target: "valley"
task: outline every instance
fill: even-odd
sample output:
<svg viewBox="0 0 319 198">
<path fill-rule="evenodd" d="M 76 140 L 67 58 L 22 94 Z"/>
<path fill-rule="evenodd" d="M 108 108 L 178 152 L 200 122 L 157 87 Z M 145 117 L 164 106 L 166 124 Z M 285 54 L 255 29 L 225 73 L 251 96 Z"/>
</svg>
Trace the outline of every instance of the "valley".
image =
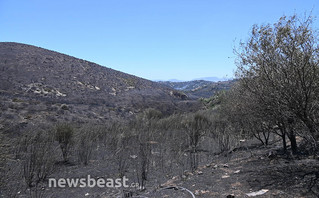
<svg viewBox="0 0 319 198">
<path fill-rule="evenodd" d="M 111 198 L 145 197 L 149 198 L 166 197 L 261 197 L 317 197 L 319 193 L 319 164 L 317 152 L 315 132 L 309 130 L 316 127 L 316 111 L 310 112 L 313 119 L 307 122 L 294 114 L 295 106 L 283 106 L 287 103 L 270 103 L 280 97 L 273 94 L 266 94 L 269 90 L 251 78 L 214 82 L 199 80 L 184 82 L 155 82 L 118 71 L 87 61 L 49 50 L 21 43 L 1 42 L 0 47 L 0 175 L 0 197 L 30 197 L 39 198 L 90 197 Z M 68 178 L 90 179 L 96 181 L 115 181 L 124 177 L 135 186 L 104 187 L 75 184 L 71 187 L 66 187 Z M 56 181 L 63 187 L 49 187 L 49 181 Z M 259 97 L 252 96 L 262 90 L 262 102 L 258 101 Z M 303 93 L 300 91 L 284 93 L 289 94 Z M 256 84 L 258 89 L 249 92 Z M 250 89 L 246 89 L 247 83 Z"/>
</svg>

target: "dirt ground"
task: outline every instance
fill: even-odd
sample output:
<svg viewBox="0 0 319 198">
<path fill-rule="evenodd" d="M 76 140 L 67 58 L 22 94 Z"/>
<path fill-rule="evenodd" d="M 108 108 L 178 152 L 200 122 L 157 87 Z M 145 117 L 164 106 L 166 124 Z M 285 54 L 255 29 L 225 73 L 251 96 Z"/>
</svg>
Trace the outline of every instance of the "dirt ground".
<svg viewBox="0 0 319 198">
<path fill-rule="evenodd" d="M 277 145 L 273 145 L 269 148 L 257 146 L 249 149 L 239 149 L 227 155 L 216 156 L 212 161 L 212 163 L 199 167 L 195 173 L 185 173 L 183 177 L 176 176 L 162 185 L 162 187 L 169 186 L 178 186 L 186 188 L 191 191 L 197 197 L 209 198 L 214 197 L 225 197 L 232 195 L 235 197 L 250 197 L 246 194 L 263 190 L 264 194 L 255 196 L 260 198 L 277 197 L 289 198 L 292 197 L 319 197 L 319 161 L 310 157 L 303 157 L 301 156 L 293 157 L 281 154 L 277 151 L 276 157 L 271 160 L 268 156 L 270 151 L 274 151 L 273 149 Z M 143 195 L 147 197 L 178 197 L 182 198 L 193 197 L 187 191 L 170 189 L 161 190 L 159 188 L 154 192 L 148 192 Z"/>
<path fill-rule="evenodd" d="M 120 189 L 82 188 L 57 188 L 45 189 L 47 197 L 57 198 L 70 197 L 99 198 L 115 198 L 128 197 L 153 198 L 192 198 L 191 192 L 196 198 L 231 197 L 248 197 L 249 193 L 260 192 L 264 194 L 255 196 L 259 198 L 277 197 L 281 198 L 304 197 L 304 198 L 319 197 L 319 160 L 308 156 L 294 156 L 280 153 L 280 141 L 267 147 L 258 145 L 239 148 L 230 153 L 217 155 L 212 158 L 210 163 L 200 165 L 195 172 L 186 172 L 182 175 L 169 176 L 169 178 L 155 181 L 151 179 L 148 182 L 145 191 L 141 191 L 132 189 L 126 189 L 126 192 Z M 92 161 L 90 166 L 78 168 L 70 166 L 63 166 L 56 177 L 76 177 L 78 178 L 85 177 L 89 172 L 93 177 L 106 172 L 114 172 L 111 167 L 102 164 L 98 161 Z M 271 160 L 268 156 L 271 151 L 277 153 Z M 114 175 L 105 175 L 105 177 L 111 177 Z"/>
</svg>

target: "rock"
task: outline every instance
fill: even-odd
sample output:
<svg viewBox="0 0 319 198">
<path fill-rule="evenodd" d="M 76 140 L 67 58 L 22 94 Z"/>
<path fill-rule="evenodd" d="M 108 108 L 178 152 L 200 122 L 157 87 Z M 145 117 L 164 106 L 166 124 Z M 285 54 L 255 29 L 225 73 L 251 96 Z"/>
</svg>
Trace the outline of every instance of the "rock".
<svg viewBox="0 0 319 198">
<path fill-rule="evenodd" d="M 134 159 L 137 158 L 137 155 L 130 155 L 130 158 Z"/>
<path fill-rule="evenodd" d="M 227 194 L 226 198 L 234 198 L 236 197 L 232 194 L 228 195 Z"/>
<path fill-rule="evenodd" d="M 222 177 L 223 179 L 231 177 L 228 175 L 223 175 Z"/>
<path fill-rule="evenodd" d="M 201 190 L 201 192 L 200 190 L 201 194 L 207 194 L 211 191 L 205 190 Z"/>
<path fill-rule="evenodd" d="M 202 175 L 204 173 L 202 171 L 198 171 L 197 173 L 198 175 Z"/>
<path fill-rule="evenodd" d="M 199 190 L 195 190 L 194 194 L 196 195 L 200 195 L 200 194 Z"/>
<path fill-rule="evenodd" d="M 234 171 L 235 174 L 237 174 L 241 171 L 239 170 Z"/>
<path fill-rule="evenodd" d="M 268 189 L 262 189 L 260 190 L 255 192 L 247 193 L 246 194 L 247 196 L 252 197 L 265 194 L 265 193 L 269 191 Z"/>
<path fill-rule="evenodd" d="M 185 172 L 184 170 L 184 175 L 188 176 L 192 176 L 194 174 L 191 172 L 186 170 Z"/>
</svg>

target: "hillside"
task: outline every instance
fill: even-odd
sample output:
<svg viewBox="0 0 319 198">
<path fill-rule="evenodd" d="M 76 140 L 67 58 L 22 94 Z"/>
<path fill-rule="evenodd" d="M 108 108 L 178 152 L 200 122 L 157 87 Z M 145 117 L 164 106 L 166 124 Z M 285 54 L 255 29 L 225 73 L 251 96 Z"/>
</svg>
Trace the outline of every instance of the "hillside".
<svg viewBox="0 0 319 198">
<path fill-rule="evenodd" d="M 213 95 L 217 92 L 221 90 L 228 90 L 236 81 L 237 80 L 232 80 L 215 82 L 202 80 L 195 80 L 191 81 L 180 82 L 162 81 L 158 82 L 171 88 L 185 92 L 186 94 L 190 96 L 194 96 L 196 98 L 204 97 L 205 98 L 211 97 Z"/>
<path fill-rule="evenodd" d="M 188 101 L 177 92 L 161 84 L 121 72 L 90 62 L 63 54 L 37 47 L 23 44 L 2 42 L 0 45 L 0 86 L 1 108 L 2 113 L 0 120 L 0 125 L 10 125 L 20 123 L 36 122 L 41 120 L 54 122 L 60 120 L 76 122 L 84 122 L 88 120 L 102 121 L 108 119 L 115 119 L 119 117 L 127 117 L 139 112 L 143 109 L 151 107 L 166 113 L 183 110 L 187 111 L 193 107 L 198 108 L 194 101 Z"/>
<path fill-rule="evenodd" d="M 299 153 L 293 154 L 291 142 L 285 142 L 286 148 L 283 147 L 282 136 L 274 131 L 267 131 L 254 134 L 254 139 L 251 133 L 239 133 L 236 117 L 228 115 L 237 107 L 227 108 L 219 103 L 213 108 L 203 108 L 197 98 L 210 96 L 220 90 L 227 90 L 236 80 L 209 84 L 205 81 L 195 81 L 176 84 L 156 83 L 73 57 L 33 46 L 14 43 L 0 43 L 0 127 L 0 197 L 99 197 L 103 198 L 114 197 L 184 197 L 305 197 L 318 197 L 319 193 L 318 155 L 312 152 L 311 144 L 301 137 L 296 138 Z M 67 181 L 67 179 L 83 179 L 89 181 L 114 181 L 125 178 L 129 185 L 115 186 L 82 184 L 50 186 L 50 181 Z M 172 85 L 184 85 L 180 89 Z"/>
</svg>

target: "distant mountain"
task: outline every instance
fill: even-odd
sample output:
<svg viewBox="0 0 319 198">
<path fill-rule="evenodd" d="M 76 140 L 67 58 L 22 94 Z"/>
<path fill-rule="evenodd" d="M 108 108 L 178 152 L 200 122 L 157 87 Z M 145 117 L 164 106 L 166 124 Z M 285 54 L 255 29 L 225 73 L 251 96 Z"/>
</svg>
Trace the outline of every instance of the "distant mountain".
<svg viewBox="0 0 319 198">
<path fill-rule="evenodd" d="M 229 78 L 225 78 L 213 77 L 204 77 L 200 78 L 197 78 L 192 80 L 192 81 L 201 80 L 215 82 L 221 81 L 225 81 L 230 80 Z"/>
<path fill-rule="evenodd" d="M 197 98 L 202 97 L 210 97 L 216 93 L 217 91 L 230 89 L 232 85 L 237 81 L 235 80 L 231 80 L 215 82 L 200 80 L 192 80 L 194 81 L 179 82 L 161 81 L 160 83 L 177 90 L 182 91 L 186 94 L 191 97 Z"/>
<path fill-rule="evenodd" d="M 186 111 L 194 107 L 194 109 L 198 108 L 196 101 L 188 101 L 187 96 L 180 93 L 167 86 L 108 68 L 80 59 L 56 52 L 33 46 L 23 44 L 2 42 L 0 45 L 0 107 L 1 111 L 0 118 L 0 124 L 22 124 L 40 121 L 50 121 L 55 122 L 60 120 L 76 122 L 85 122 L 91 120 L 104 122 L 105 120 L 131 116 L 147 108 L 151 107 L 160 110 L 165 113 L 171 113 L 175 111 Z"/>
<path fill-rule="evenodd" d="M 232 79 L 230 78 L 222 77 L 224 78 L 216 77 L 202 77 L 200 78 L 196 78 L 188 81 L 176 79 L 162 80 L 152 80 L 155 82 L 183 82 L 198 81 L 207 81 L 212 82 L 227 81 Z"/>
<path fill-rule="evenodd" d="M 184 82 L 182 80 L 174 79 L 170 79 L 167 81 L 174 82 Z"/>
<path fill-rule="evenodd" d="M 212 84 L 213 83 L 209 81 L 199 80 L 196 80 L 192 81 L 177 82 L 171 81 L 162 81 L 158 82 L 166 85 L 168 85 L 167 86 L 177 90 L 186 91 L 190 91 L 195 90 L 202 87 L 207 86 Z"/>
</svg>

